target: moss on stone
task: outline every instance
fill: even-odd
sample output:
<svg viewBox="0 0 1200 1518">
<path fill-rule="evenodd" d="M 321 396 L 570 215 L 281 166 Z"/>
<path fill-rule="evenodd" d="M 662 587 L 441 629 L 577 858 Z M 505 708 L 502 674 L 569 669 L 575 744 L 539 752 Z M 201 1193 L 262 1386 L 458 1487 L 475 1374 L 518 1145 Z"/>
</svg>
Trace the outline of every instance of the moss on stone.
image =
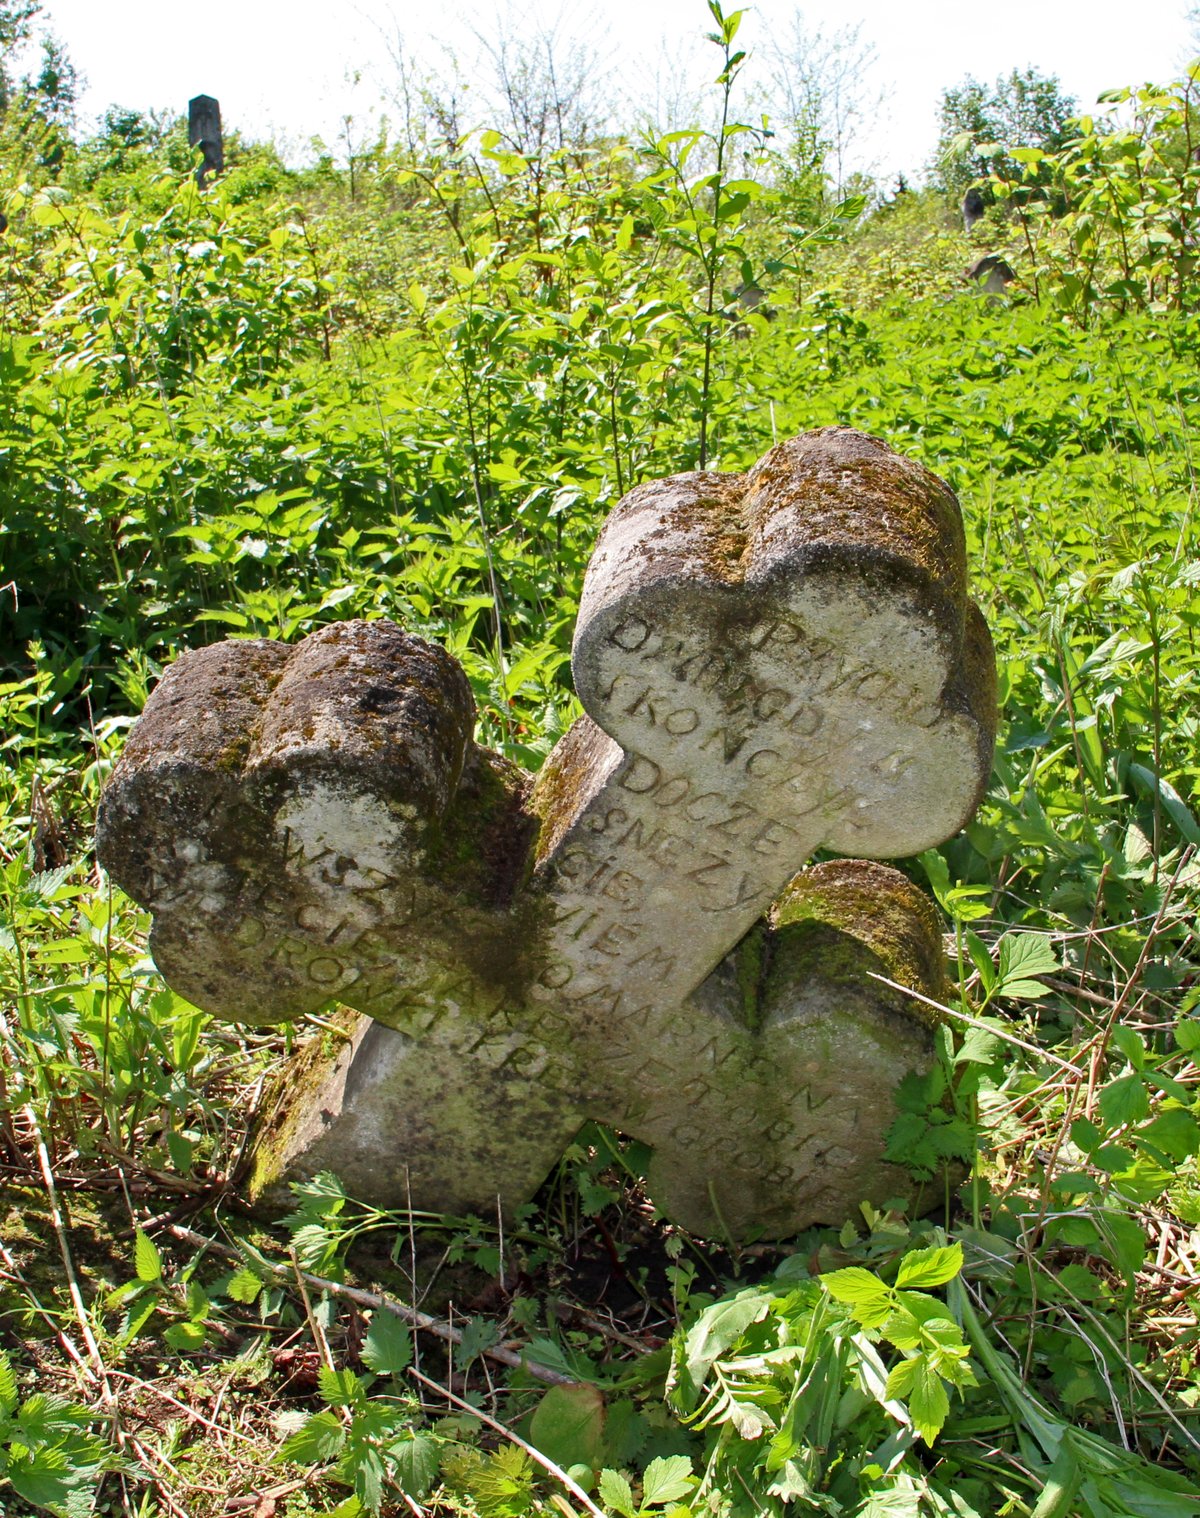
<svg viewBox="0 0 1200 1518">
<path fill-rule="evenodd" d="M 880 960 L 888 977 L 937 1001 L 946 999 L 946 981 L 939 923 L 931 901 L 898 871 L 872 861 L 838 860 L 814 866 L 796 876 L 777 900 L 770 916 L 776 930 L 803 923 L 821 924 L 867 946 Z M 935 1010 L 915 1001 L 910 1004 L 916 1017 L 935 1023 L 940 1020 Z M 836 961 L 830 961 L 830 974 L 836 974 Z"/>
<path fill-rule="evenodd" d="M 311 1106 L 326 1088 L 338 1059 L 348 1056 L 361 1020 L 354 1010 L 341 1005 L 329 1015 L 330 1030 L 323 1030 L 299 1047 L 274 1078 L 268 1088 L 251 1138 L 247 1191 L 251 1203 L 270 1207 L 287 1203 L 286 1194 L 272 1195 L 296 1152 L 295 1137 L 309 1119 Z"/>
</svg>

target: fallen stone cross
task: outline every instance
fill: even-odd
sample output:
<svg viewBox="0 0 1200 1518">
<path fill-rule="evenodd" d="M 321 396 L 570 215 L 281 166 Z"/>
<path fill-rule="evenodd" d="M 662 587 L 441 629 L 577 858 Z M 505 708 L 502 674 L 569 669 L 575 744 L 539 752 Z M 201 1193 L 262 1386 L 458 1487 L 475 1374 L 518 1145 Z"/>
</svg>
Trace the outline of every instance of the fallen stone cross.
<svg viewBox="0 0 1200 1518">
<path fill-rule="evenodd" d="M 952 835 L 971 817 L 990 770 L 995 696 L 990 636 L 966 589 L 965 545 L 957 502 L 942 481 L 865 434 L 833 427 L 776 446 L 745 475 L 693 473 L 637 487 L 611 514 L 586 575 L 572 660 L 585 715 L 558 744 L 535 782 L 473 741 L 474 708 L 465 676 L 449 654 L 385 622 L 333 624 L 292 647 L 264 640 L 231 641 L 184 655 L 158 685 L 104 794 L 98 832 L 101 859 L 117 882 L 155 915 L 150 948 L 164 976 L 185 997 L 218 1015 L 267 1024 L 338 1001 L 362 1014 L 343 1045 L 315 1042 L 289 1072 L 278 1111 L 257 1139 L 255 1191 L 330 1167 L 352 1193 L 379 1204 L 456 1211 L 527 1201 L 587 1119 L 600 1119 L 652 1146 L 648 1191 L 665 1214 L 702 1234 L 783 1236 L 908 1190 L 906 1172 L 881 1160 L 898 1079 L 929 1064 L 933 1028 L 927 1006 L 873 977 L 943 996 L 939 932 L 927 899 L 898 872 L 870 860 L 911 855 Z M 818 849 L 850 857 L 800 870 Z"/>
</svg>

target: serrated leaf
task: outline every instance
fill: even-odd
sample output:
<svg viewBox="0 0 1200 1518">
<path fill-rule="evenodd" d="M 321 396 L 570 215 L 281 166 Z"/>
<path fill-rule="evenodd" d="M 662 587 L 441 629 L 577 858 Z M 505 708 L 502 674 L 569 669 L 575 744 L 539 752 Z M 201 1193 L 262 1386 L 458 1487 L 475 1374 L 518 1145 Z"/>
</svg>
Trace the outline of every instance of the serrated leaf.
<svg viewBox="0 0 1200 1518">
<path fill-rule="evenodd" d="M 11 1363 L 4 1351 L 0 1348 L 0 1412 L 7 1414 L 15 1407 L 18 1397 L 18 1393 L 16 1380 Z"/>
<path fill-rule="evenodd" d="M 362 1398 L 362 1384 L 359 1377 L 349 1370 L 336 1370 L 324 1365 L 318 1373 L 318 1383 L 321 1397 L 331 1407 L 352 1406 Z"/>
<path fill-rule="evenodd" d="M 987 1024 L 986 1020 L 981 1020 L 969 1026 L 962 1044 L 955 1058 L 955 1064 L 976 1063 L 985 1065 L 993 1063 L 1003 1051 L 1003 1041 Z"/>
<path fill-rule="evenodd" d="M 22 1406 L 16 1420 L 24 1440 L 31 1445 L 51 1441 L 61 1434 L 78 1431 L 84 1422 L 83 1415 L 60 1398 L 41 1393 L 33 1393 Z"/>
<path fill-rule="evenodd" d="M 696 1481 L 692 1471 L 692 1463 L 690 1457 L 678 1455 L 656 1458 L 649 1463 L 643 1475 L 643 1505 L 661 1505 L 682 1500 L 692 1489 Z"/>
<path fill-rule="evenodd" d="M 990 993 L 996 981 L 997 971 L 986 945 L 974 930 L 967 929 L 964 936 L 970 958 L 980 976 L 981 983 L 985 994 Z"/>
<path fill-rule="evenodd" d="M 1008 998 L 1027 1001 L 1040 999 L 1050 994 L 1051 989 L 1040 981 L 1027 979 L 1012 979 L 1003 983 L 996 993 Z"/>
<path fill-rule="evenodd" d="M 949 1246 L 937 1246 L 907 1253 L 901 1261 L 896 1284 L 898 1289 L 926 1289 L 944 1284 L 959 1274 L 963 1264 L 963 1252 L 961 1244 L 957 1242 Z"/>
<path fill-rule="evenodd" d="M 167 1327 L 163 1334 L 164 1340 L 172 1347 L 184 1353 L 201 1348 L 205 1342 L 206 1334 L 203 1324 L 195 1322 L 176 1322 Z"/>
<path fill-rule="evenodd" d="M 918 1369 L 915 1376 L 913 1388 L 908 1399 L 908 1408 L 914 1427 L 927 1444 L 931 1444 L 944 1425 L 949 1412 L 949 1398 L 944 1384 L 938 1375 L 923 1357 L 918 1357 Z"/>
<path fill-rule="evenodd" d="M 362 1360 L 373 1370 L 384 1375 L 401 1375 L 413 1361 L 413 1342 L 410 1328 L 394 1314 L 385 1310 L 378 1310 L 373 1314 L 362 1351 Z"/>
<path fill-rule="evenodd" d="M 1190 1113 L 1177 1106 L 1160 1112 L 1149 1122 L 1140 1127 L 1136 1136 L 1139 1143 L 1148 1143 L 1158 1147 L 1174 1162 L 1180 1163 L 1197 1153 L 1200 1148 L 1200 1127 Z"/>
<path fill-rule="evenodd" d="M 1193 1015 L 1186 1015 L 1179 1018 L 1175 1025 L 1174 1032 L 1175 1041 L 1180 1049 L 1189 1053 L 1200 1049 L 1200 1017 Z"/>
<path fill-rule="evenodd" d="M 1061 966 L 1047 936 L 1035 933 L 1007 933 L 999 942 L 999 963 L 997 995 L 1027 998 L 1048 994 L 1034 977 L 1057 972 Z"/>
<path fill-rule="evenodd" d="M 919 1363 L 916 1357 L 901 1360 L 889 1373 L 884 1390 L 885 1399 L 901 1399 L 907 1397 L 915 1384 Z"/>
<path fill-rule="evenodd" d="M 1146 1057 L 1146 1047 L 1140 1035 L 1132 1028 L 1119 1024 L 1111 1031 L 1111 1042 L 1125 1057 L 1134 1069 L 1140 1071 L 1145 1067 Z"/>
<path fill-rule="evenodd" d="M 257 1274 L 247 1267 L 242 1267 L 230 1277 L 226 1286 L 226 1295 L 234 1301 L 247 1305 L 253 1304 L 257 1299 L 262 1289 L 262 1282 Z"/>
<path fill-rule="evenodd" d="M 353 1485 L 354 1490 L 369 1513 L 378 1514 L 382 1505 L 384 1482 L 387 1474 L 382 1455 L 373 1445 L 356 1445 L 349 1448 L 342 1458 L 337 1468 L 339 1476 Z"/>
<path fill-rule="evenodd" d="M 629 1481 L 622 1473 L 606 1468 L 601 1471 L 598 1484 L 598 1493 L 603 1504 L 627 1518 L 634 1518 L 634 1507 L 633 1496 Z"/>
<path fill-rule="evenodd" d="M 331 1412 L 324 1411 L 311 1415 L 304 1424 L 284 1442 L 276 1458 L 281 1461 L 290 1461 L 300 1464 L 314 1464 L 332 1459 L 339 1455 L 346 1441 L 346 1431 L 340 1420 Z"/>
<path fill-rule="evenodd" d="M 879 1305 L 890 1307 L 890 1294 L 887 1285 L 871 1272 L 861 1267 L 848 1267 L 820 1275 L 820 1282 L 834 1299 L 852 1307 L 864 1306 L 873 1307 Z"/>
<path fill-rule="evenodd" d="M 1107 1083 L 1100 1091 L 1098 1099 L 1099 1112 L 1106 1126 L 1111 1129 L 1138 1122 L 1149 1114 L 1149 1100 L 1145 1085 L 1140 1075 L 1130 1074 Z"/>
<path fill-rule="evenodd" d="M 419 1501 L 424 1498 L 436 1482 L 440 1465 L 439 1443 L 429 1435 L 409 1434 L 391 1444 L 388 1451 L 392 1463 L 394 1480 L 407 1495 Z"/>
<path fill-rule="evenodd" d="M 151 1295 L 137 1302 L 136 1308 L 132 1307 L 127 1315 L 118 1340 L 119 1345 L 123 1348 L 132 1343 L 156 1310 L 157 1300 L 155 1296 Z"/>
<path fill-rule="evenodd" d="M 148 1235 L 139 1229 L 135 1234 L 135 1270 L 138 1280 L 148 1284 L 160 1281 L 162 1277 L 162 1258 L 158 1247 Z"/>
<path fill-rule="evenodd" d="M 42 1448 L 30 1453 L 26 1458 L 9 1458 L 5 1474 L 15 1491 L 28 1502 L 35 1506 L 52 1510 L 65 1507 L 76 1481 L 72 1480 L 67 1455 L 61 1448 Z"/>
<path fill-rule="evenodd" d="M 623 1398 L 609 1404 L 604 1429 L 604 1452 L 606 1459 L 618 1466 L 632 1465 L 646 1443 L 650 1432 L 649 1424 L 632 1399 Z"/>
</svg>

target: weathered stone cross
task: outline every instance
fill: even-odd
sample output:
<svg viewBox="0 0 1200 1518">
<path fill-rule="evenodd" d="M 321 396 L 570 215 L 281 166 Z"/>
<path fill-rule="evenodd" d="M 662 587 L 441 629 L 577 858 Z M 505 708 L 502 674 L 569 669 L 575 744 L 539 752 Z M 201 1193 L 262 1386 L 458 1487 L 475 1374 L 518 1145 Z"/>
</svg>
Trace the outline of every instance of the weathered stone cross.
<svg viewBox="0 0 1200 1518">
<path fill-rule="evenodd" d="M 635 488 L 608 521 L 587 572 L 572 660 L 583 716 L 553 751 L 535 784 L 472 740 L 475 705 L 452 657 L 385 622 L 335 624 L 290 647 L 269 641 L 232 641 L 183 656 L 157 687 L 103 798 L 100 857 L 120 885 L 155 914 L 152 954 L 174 988 L 210 1012 L 260 1024 L 300 1015 L 335 999 L 365 1015 L 342 1050 L 310 1050 L 293 1073 L 273 1127 L 259 1138 L 257 1190 L 328 1167 L 364 1199 L 448 1212 L 529 1198 L 588 1117 L 606 1121 L 654 1148 L 648 1188 L 662 1211 L 700 1233 L 782 1236 L 905 1190 L 905 1175 L 880 1159 L 897 1080 L 928 1062 L 931 1030 L 917 1003 L 870 978 L 871 969 L 936 997 L 942 986 L 937 924 L 924 897 L 897 872 L 864 860 L 908 855 L 946 839 L 970 818 L 990 769 L 995 683 L 989 634 L 965 591 L 965 553 L 958 504 L 942 481 L 865 434 L 835 427 L 780 444 L 745 475 L 689 474 Z M 818 848 L 853 857 L 795 873 Z"/>
</svg>

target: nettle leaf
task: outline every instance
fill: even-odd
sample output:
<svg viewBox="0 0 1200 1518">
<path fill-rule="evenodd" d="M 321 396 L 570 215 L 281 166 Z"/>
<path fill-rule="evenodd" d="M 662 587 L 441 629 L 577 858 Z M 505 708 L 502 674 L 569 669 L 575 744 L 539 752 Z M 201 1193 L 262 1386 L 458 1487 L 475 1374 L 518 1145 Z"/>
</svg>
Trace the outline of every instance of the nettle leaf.
<svg viewBox="0 0 1200 1518">
<path fill-rule="evenodd" d="M 188 1353 L 203 1347 L 206 1337 L 205 1327 L 202 1323 L 190 1321 L 173 1323 L 164 1330 L 163 1338 L 169 1345 L 182 1353 Z"/>
<path fill-rule="evenodd" d="M 133 1305 L 127 1313 L 117 1341 L 122 1348 L 133 1342 L 157 1308 L 157 1298 L 153 1295 L 149 1295 Z"/>
<path fill-rule="evenodd" d="M 696 1484 L 696 1478 L 693 1474 L 691 1460 L 688 1456 L 677 1455 L 668 1457 L 657 1457 L 648 1464 L 643 1476 L 643 1505 L 660 1505 L 683 1500 Z"/>
<path fill-rule="evenodd" d="M 243 1267 L 231 1276 L 226 1286 L 226 1293 L 232 1300 L 247 1305 L 253 1304 L 262 1290 L 262 1282 L 256 1273 L 247 1267 Z"/>
<path fill-rule="evenodd" d="M 331 1412 L 323 1411 L 310 1416 L 303 1425 L 284 1442 L 276 1457 L 279 1461 L 289 1461 L 299 1464 L 314 1464 L 333 1459 L 341 1453 L 346 1440 L 346 1430 L 340 1420 Z"/>
<path fill-rule="evenodd" d="M 437 1481 L 440 1464 L 440 1452 L 437 1440 L 427 1435 L 408 1433 L 390 1445 L 388 1451 L 392 1462 L 394 1479 L 404 1493 L 418 1500 L 423 1499 Z"/>
<path fill-rule="evenodd" d="M 67 1453 L 59 1448 L 51 1447 L 25 1453 L 24 1457 L 10 1457 L 5 1474 L 18 1495 L 35 1506 L 50 1509 L 65 1507 L 73 1490 L 78 1484 L 78 1478 L 73 1475 Z"/>
<path fill-rule="evenodd" d="M 135 1269 L 138 1280 L 148 1284 L 161 1281 L 163 1269 L 161 1254 L 157 1246 L 140 1228 L 135 1234 Z"/>
<path fill-rule="evenodd" d="M 362 1359 L 371 1369 L 381 1374 L 400 1375 L 413 1361 L 413 1343 L 410 1328 L 395 1315 L 384 1310 L 374 1312 L 362 1351 Z"/>
<path fill-rule="evenodd" d="M 900 1264 L 896 1285 L 898 1289 L 923 1289 L 945 1284 L 960 1273 L 963 1263 L 962 1245 L 957 1242 L 949 1246 L 936 1246 L 906 1253 Z"/>
<path fill-rule="evenodd" d="M 384 1484 L 387 1474 L 382 1454 L 372 1445 L 358 1445 L 350 1447 L 339 1464 L 339 1474 L 350 1483 L 369 1513 L 378 1514 L 382 1504 Z"/>
<path fill-rule="evenodd" d="M 324 1365 L 319 1372 L 318 1381 L 321 1398 L 331 1407 L 352 1406 L 361 1400 L 364 1388 L 360 1379 L 354 1372 L 347 1370 L 336 1370 Z"/>
<path fill-rule="evenodd" d="M 61 1399 L 42 1393 L 35 1393 L 23 1404 L 17 1417 L 17 1423 L 23 1440 L 30 1445 L 51 1441 L 60 1434 L 77 1432 L 85 1422 L 85 1416 Z"/>
<path fill-rule="evenodd" d="M 1100 1091 L 1098 1099 L 1099 1112 L 1106 1126 L 1112 1129 L 1138 1122 L 1149 1114 L 1149 1100 L 1145 1085 L 1140 1075 L 1131 1074 L 1107 1083 Z"/>
<path fill-rule="evenodd" d="M 485 1317 L 477 1317 L 468 1320 L 463 1328 L 461 1340 L 454 1350 L 455 1366 L 463 1371 L 486 1350 L 496 1344 L 499 1338 L 499 1332 L 496 1324 Z"/>
</svg>

